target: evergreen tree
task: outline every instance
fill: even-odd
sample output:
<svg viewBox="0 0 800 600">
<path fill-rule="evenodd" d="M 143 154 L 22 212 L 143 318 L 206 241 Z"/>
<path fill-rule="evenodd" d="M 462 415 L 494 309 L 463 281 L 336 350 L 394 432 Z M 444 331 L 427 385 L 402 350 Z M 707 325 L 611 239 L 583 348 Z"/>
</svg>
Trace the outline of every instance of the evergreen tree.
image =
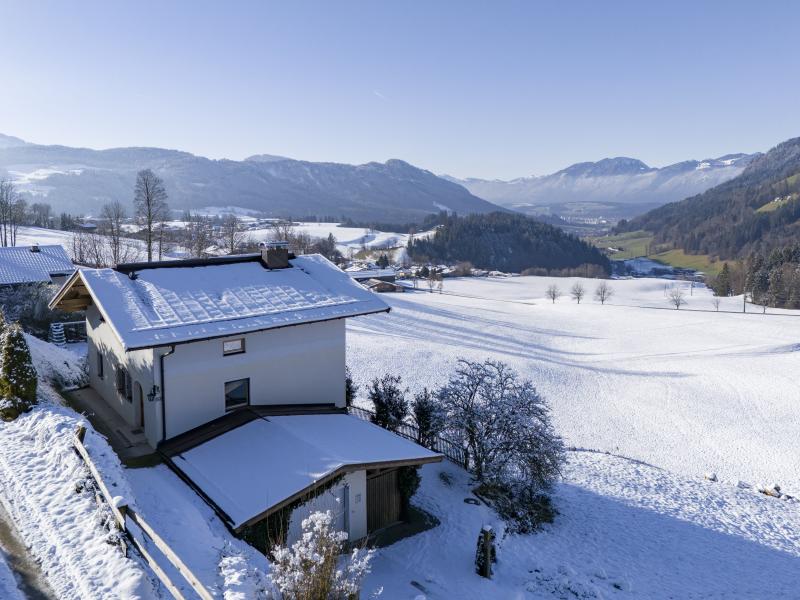
<svg viewBox="0 0 800 600">
<path fill-rule="evenodd" d="M 430 448 L 434 448 L 437 437 L 444 430 L 445 418 L 444 411 L 427 388 L 421 392 L 416 394 L 413 400 L 411 409 L 412 417 L 418 429 L 417 441 L 420 445 Z"/>
<path fill-rule="evenodd" d="M 380 379 L 374 379 L 371 384 L 368 396 L 373 404 L 375 413 L 372 418 L 372 422 L 388 430 L 395 431 L 408 413 L 408 404 L 405 396 L 405 392 L 401 387 L 401 377 L 387 374 Z"/>
<path fill-rule="evenodd" d="M 724 263 L 721 271 L 715 282 L 714 291 L 717 296 L 729 296 L 731 293 L 731 283 L 730 270 L 727 262 Z"/>
<path fill-rule="evenodd" d="M 0 416 L 5 420 L 12 420 L 21 413 L 30 409 L 36 403 L 37 376 L 26 340 L 22 331 L 18 324 L 13 324 L 7 327 L 2 339 L 2 364 L 0 368 Z"/>
</svg>

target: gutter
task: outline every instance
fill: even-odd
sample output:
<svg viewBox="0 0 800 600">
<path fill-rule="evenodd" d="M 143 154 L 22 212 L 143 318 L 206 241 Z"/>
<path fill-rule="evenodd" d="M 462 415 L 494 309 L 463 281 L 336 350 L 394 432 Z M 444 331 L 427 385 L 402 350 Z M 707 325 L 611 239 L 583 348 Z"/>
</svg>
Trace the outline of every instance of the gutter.
<svg viewBox="0 0 800 600">
<path fill-rule="evenodd" d="M 168 352 L 159 354 L 160 367 L 161 401 L 162 431 L 162 435 L 161 440 L 162 442 L 166 440 L 166 420 L 165 397 L 165 387 L 164 364 L 164 358 L 174 353 L 175 351 L 175 345 L 173 344 Z"/>
</svg>

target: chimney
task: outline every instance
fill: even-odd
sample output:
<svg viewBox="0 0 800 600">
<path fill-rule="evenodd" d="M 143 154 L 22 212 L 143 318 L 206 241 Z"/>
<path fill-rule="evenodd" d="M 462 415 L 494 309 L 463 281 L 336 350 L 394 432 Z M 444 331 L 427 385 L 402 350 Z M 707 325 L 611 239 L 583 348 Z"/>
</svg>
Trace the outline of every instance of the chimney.
<svg viewBox="0 0 800 600">
<path fill-rule="evenodd" d="M 38 244 L 32 244 L 30 248 L 30 252 L 35 253 L 41 252 L 39 247 Z"/>
<path fill-rule="evenodd" d="M 284 241 L 276 241 L 274 242 L 268 242 L 265 247 L 261 251 L 261 260 L 268 269 L 281 269 L 290 267 L 289 258 L 288 242 Z"/>
</svg>

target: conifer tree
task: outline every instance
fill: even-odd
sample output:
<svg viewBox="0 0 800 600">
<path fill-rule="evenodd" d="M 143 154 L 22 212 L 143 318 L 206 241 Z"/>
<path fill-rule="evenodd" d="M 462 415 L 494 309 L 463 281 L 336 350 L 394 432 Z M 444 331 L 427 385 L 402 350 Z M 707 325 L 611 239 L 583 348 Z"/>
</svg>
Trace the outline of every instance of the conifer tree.
<svg viewBox="0 0 800 600">
<path fill-rule="evenodd" d="M 405 392 L 401 387 L 402 380 L 400 376 L 387 375 L 382 378 L 373 380 L 369 389 L 368 397 L 373 403 L 375 413 L 372 418 L 372 422 L 388 430 L 395 431 L 405 418 L 408 412 L 408 404 L 405 396 Z"/>
<path fill-rule="evenodd" d="M 32 362 L 30 351 L 21 328 L 16 323 L 6 327 L 6 331 L 2 338 L 2 366 L 0 366 L 0 416 L 5 420 L 12 420 L 21 413 L 30 409 L 36 403 L 37 379 L 37 374 Z"/>
</svg>

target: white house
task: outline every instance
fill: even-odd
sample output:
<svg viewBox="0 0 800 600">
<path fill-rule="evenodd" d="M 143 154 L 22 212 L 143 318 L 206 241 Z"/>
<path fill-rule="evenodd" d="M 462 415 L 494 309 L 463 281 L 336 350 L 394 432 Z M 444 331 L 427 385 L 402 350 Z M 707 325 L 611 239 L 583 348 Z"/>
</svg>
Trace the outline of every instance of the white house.
<svg viewBox="0 0 800 600">
<path fill-rule="evenodd" d="M 290 535 L 297 535 L 300 516 L 313 507 L 337 506 L 341 525 L 354 540 L 397 520 L 398 468 L 441 460 L 441 456 L 346 413 L 345 399 L 345 318 L 389 311 L 385 303 L 320 255 L 293 257 L 285 248 L 273 247 L 254 254 L 204 259 L 120 265 L 114 269 L 79 269 L 69 278 L 50 304 L 53 309 L 86 311 L 90 386 L 131 425 L 140 426 L 151 446 L 208 502 L 233 529 L 251 537 L 260 535 L 259 525 L 282 510 Z"/>
</svg>

